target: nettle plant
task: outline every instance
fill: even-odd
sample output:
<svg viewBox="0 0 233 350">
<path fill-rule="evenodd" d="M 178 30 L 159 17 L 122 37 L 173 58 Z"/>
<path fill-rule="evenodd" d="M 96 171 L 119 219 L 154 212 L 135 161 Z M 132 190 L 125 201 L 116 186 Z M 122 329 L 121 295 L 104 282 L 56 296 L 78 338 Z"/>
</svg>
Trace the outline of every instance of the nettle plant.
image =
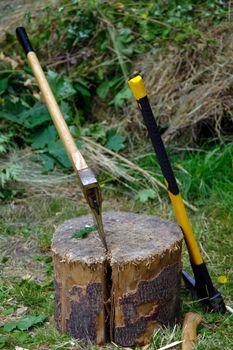
<svg viewBox="0 0 233 350">
<path fill-rule="evenodd" d="M 42 161 L 44 171 L 48 172 L 53 169 L 55 165 L 64 168 L 70 168 L 71 164 L 56 130 L 42 97 L 38 92 L 37 84 L 30 71 L 27 67 L 24 71 L 17 71 L 2 73 L 4 82 L 1 97 L 2 103 L 0 111 L 0 115 L 4 122 L 11 127 L 12 131 L 11 137 L 13 142 L 19 146 L 30 145 L 35 152 L 36 160 Z M 72 81 L 68 78 L 63 77 L 54 71 L 49 70 L 46 75 L 53 92 L 73 136 L 77 140 L 79 140 L 81 135 L 90 135 L 95 139 L 106 145 L 107 148 L 115 151 L 119 151 L 124 148 L 125 137 L 117 134 L 117 130 L 113 128 L 107 131 L 104 124 L 96 123 L 81 127 L 84 123 L 84 118 L 82 109 L 78 110 L 76 106 L 77 100 L 91 99 L 87 84 L 82 78 Z M 3 145 L 8 141 L 7 136 L 3 141 Z M 77 146 L 81 147 L 82 143 L 77 141 Z"/>
</svg>

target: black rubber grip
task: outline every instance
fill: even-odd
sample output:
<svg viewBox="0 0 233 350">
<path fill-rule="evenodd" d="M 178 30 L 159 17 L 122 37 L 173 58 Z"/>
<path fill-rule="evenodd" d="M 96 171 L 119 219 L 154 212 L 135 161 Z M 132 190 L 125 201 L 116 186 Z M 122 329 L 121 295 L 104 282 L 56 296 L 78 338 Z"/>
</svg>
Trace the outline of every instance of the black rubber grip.
<svg viewBox="0 0 233 350">
<path fill-rule="evenodd" d="M 16 33 L 17 37 L 23 48 L 27 56 L 28 52 L 34 51 L 31 45 L 30 41 L 27 35 L 26 31 L 24 27 L 17 27 L 16 29 Z"/>
<path fill-rule="evenodd" d="M 137 101 L 143 116 L 144 122 L 147 128 L 148 133 L 150 138 L 156 154 L 163 174 L 168 184 L 168 189 L 171 193 L 175 195 L 179 194 L 179 190 L 169 159 L 163 142 L 156 122 L 147 96 L 146 96 Z"/>
</svg>

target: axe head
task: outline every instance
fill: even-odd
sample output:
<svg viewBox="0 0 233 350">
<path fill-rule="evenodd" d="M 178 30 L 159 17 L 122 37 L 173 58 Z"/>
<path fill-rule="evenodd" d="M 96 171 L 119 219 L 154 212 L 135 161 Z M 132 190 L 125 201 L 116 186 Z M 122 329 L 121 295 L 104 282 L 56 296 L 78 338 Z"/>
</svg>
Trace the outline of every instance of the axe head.
<svg viewBox="0 0 233 350">
<path fill-rule="evenodd" d="M 103 226 L 102 215 L 102 197 L 99 185 L 97 180 L 93 172 L 90 168 L 87 167 L 76 171 L 77 172 L 81 189 L 88 204 L 91 209 L 97 225 L 100 238 L 107 252 L 107 247 L 104 230 Z"/>
<path fill-rule="evenodd" d="M 98 210 L 98 208 L 101 208 L 102 204 L 102 198 L 98 182 L 95 176 L 95 175 L 91 169 L 87 167 L 87 168 L 82 169 L 77 171 L 79 179 L 80 186 L 85 197 L 89 205 L 92 209 Z"/>
<path fill-rule="evenodd" d="M 223 313 L 226 311 L 226 307 L 223 299 L 221 295 L 218 291 L 213 285 L 210 289 L 206 283 L 205 279 L 203 280 L 202 276 L 197 274 L 196 273 L 195 279 L 185 271 L 183 269 L 182 271 L 182 275 L 184 282 L 186 286 L 191 292 L 192 296 L 199 299 L 205 303 L 209 312 L 218 312 Z"/>
</svg>

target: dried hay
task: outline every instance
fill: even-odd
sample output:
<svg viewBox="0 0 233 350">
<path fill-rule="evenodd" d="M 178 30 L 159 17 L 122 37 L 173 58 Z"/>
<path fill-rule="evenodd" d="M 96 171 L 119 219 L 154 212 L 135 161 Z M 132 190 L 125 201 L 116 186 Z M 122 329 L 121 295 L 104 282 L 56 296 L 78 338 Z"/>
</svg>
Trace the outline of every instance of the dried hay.
<svg viewBox="0 0 233 350">
<path fill-rule="evenodd" d="M 106 173 L 111 180 L 118 182 L 123 183 L 125 188 L 133 189 L 130 185 L 130 183 L 137 183 L 141 187 L 147 188 L 148 184 L 158 193 L 158 197 L 160 201 L 159 188 L 165 188 L 165 185 L 149 172 L 122 156 L 108 149 L 87 137 L 82 137 L 83 144 L 82 153 L 87 161 L 87 163 L 97 172 Z M 69 196 L 71 192 L 73 197 L 82 192 L 78 189 L 77 176 L 74 172 L 66 174 L 61 170 L 57 169 L 47 174 L 43 172 L 43 167 L 41 163 L 31 159 L 34 154 L 34 152 L 29 149 L 23 152 L 21 151 L 12 152 L 8 159 L 0 159 L 0 166 L 8 167 L 13 164 L 19 165 L 20 167 L 17 177 L 17 182 L 22 184 L 23 186 L 27 186 L 28 190 L 35 194 L 38 193 L 42 193 L 49 196 L 55 193 Z M 132 176 L 131 174 L 136 175 L 137 173 L 138 177 Z"/>
<path fill-rule="evenodd" d="M 58 0 L 44 0 L 40 1 L 24 0 L 16 0 L 12 1 L 2 0 L 0 2 L 0 39 L 4 39 L 7 31 L 11 32 L 14 36 L 16 25 L 22 25 L 22 23 L 25 19 L 26 14 L 30 14 L 33 19 L 38 18 L 43 14 L 43 9 L 47 6 L 58 6 Z"/>
<path fill-rule="evenodd" d="M 145 170 L 132 161 L 125 157 L 108 149 L 87 137 L 82 137 L 83 144 L 82 153 L 90 166 L 95 170 L 95 173 L 106 173 L 109 179 L 122 184 L 125 189 L 128 188 L 131 193 L 136 192 L 135 183 L 140 188 L 151 188 L 156 192 L 158 201 L 162 203 L 160 192 L 161 189 L 166 190 L 164 183 L 157 179 L 156 174 L 152 171 Z M 77 176 L 74 172 L 67 174 L 57 169 L 45 175 L 42 171 L 42 164 L 31 160 L 33 153 L 30 149 L 27 151 L 16 151 L 10 155 L 8 160 L 0 160 L 0 165 L 4 163 L 5 166 L 12 164 L 19 164 L 21 168 L 20 172 L 17 176 L 17 182 L 23 185 L 27 192 L 34 196 L 42 194 L 47 196 L 60 195 L 64 195 L 70 198 L 75 198 L 81 194 L 77 181 Z M 185 201 L 185 204 L 191 209 L 195 211 L 196 207 Z"/>
<path fill-rule="evenodd" d="M 158 52 L 153 54 L 149 54 L 136 64 L 136 69 L 143 75 L 145 84 L 155 116 L 161 128 L 164 130 L 163 137 L 166 142 L 182 137 L 182 140 L 190 144 L 198 141 L 200 136 L 200 128 L 205 122 L 212 131 L 215 137 L 221 137 L 226 133 L 232 132 L 233 122 L 232 110 L 233 104 L 233 27 L 232 23 L 226 23 L 208 33 L 203 34 L 203 36 L 187 43 L 181 47 L 173 46 L 169 48 L 168 52 Z M 141 117 L 136 109 L 136 105 L 132 103 L 132 107 L 128 110 L 129 116 L 126 120 L 141 128 Z"/>
</svg>

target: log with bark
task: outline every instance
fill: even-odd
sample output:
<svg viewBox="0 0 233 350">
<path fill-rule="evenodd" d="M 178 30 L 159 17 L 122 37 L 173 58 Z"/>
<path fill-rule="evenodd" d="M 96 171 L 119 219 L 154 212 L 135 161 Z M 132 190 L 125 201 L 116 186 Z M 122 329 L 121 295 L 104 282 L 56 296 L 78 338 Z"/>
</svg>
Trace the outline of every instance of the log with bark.
<svg viewBox="0 0 233 350">
<path fill-rule="evenodd" d="M 68 333 L 75 338 L 88 340 L 97 344 L 103 344 L 111 340 L 122 346 L 144 345 L 150 342 L 154 330 L 161 326 L 172 326 L 180 319 L 180 291 L 181 253 L 182 233 L 176 224 L 152 216 L 123 212 L 108 212 L 103 215 L 109 253 L 106 254 L 96 230 L 89 232 L 82 240 L 74 237 L 76 232 L 93 225 L 93 220 L 91 216 L 84 216 L 64 222 L 55 232 L 52 245 L 55 286 L 55 319 L 57 327 L 60 331 Z"/>
</svg>

